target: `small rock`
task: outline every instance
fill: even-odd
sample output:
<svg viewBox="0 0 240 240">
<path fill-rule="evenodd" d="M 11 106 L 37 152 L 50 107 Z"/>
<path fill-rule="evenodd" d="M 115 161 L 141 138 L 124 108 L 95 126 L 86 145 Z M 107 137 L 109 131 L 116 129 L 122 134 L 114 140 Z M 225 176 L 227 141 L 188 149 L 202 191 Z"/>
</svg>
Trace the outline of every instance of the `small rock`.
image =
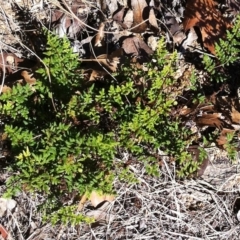
<svg viewBox="0 0 240 240">
<path fill-rule="evenodd" d="M 6 199 L 0 198 L 0 217 L 3 217 L 5 214 L 7 210 L 7 208 Z"/>
<path fill-rule="evenodd" d="M 15 200 L 11 199 L 0 198 L 0 217 L 3 217 L 6 213 L 7 209 L 8 210 L 12 211 L 16 206 L 17 202 Z"/>
<path fill-rule="evenodd" d="M 16 201 L 12 199 L 8 199 L 7 202 L 7 209 L 11 211 L 16 207 L 17 202 Z"/>
</svg>

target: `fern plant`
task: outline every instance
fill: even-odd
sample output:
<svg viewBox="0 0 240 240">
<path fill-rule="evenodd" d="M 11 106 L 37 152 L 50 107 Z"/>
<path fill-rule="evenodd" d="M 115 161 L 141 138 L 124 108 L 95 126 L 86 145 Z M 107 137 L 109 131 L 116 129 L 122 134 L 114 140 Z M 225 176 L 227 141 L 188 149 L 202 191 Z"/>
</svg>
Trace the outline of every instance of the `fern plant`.
<svg viewBox="0 0 240 240">
<path fill-rule="evenodd" d="M 122 158 L 122 153 L 127 152 L 131 159 L 144 162 L 147 173 L 154 176 L 159 176 L 162 156 L 159 152 L 163 151 L 179 164 L 179 176 L 185 176 L 197 170 L 199 163 L 191 161 L 191 156 L 186 149 L 191 142 L 187 141 L 188 131 L 183 127 L 178 119 L 171 115 L 171 109 L 176 103 L 172 87 L 175 81 L 174 76 L 177 56 L 176 52 L 169 54 L 165 48 L 164 39 L 159 42 L 159 46 L 155 56 L 156 63 L 150 61 L 147 71 L 138 70 L 125 63 L 115 76 L 116 81 L 106 77 L 104 82 L 97 82 L 87 83 L 81 73 L 81 65 L 76 54 L 72 53 L 69 41 L 65 39 L 60 39 L 49 33 L 47 35 L 48 45 L 45 53 L 44 64 L 38 71 L 36 84 L 32 86 L 19 84 L 13 87 L 12 91 L 0 95 L 0 105 L 1 115 L 5 120 L 5 132 L 11 142 L 12 150 L 15 160 L 11 167 L 12 177 L 8 180 L 6 196 L 10 196 L 22 190 L 40 193 L 46 197 L 46 202 L 41 206 L 41 210 L 55 223 L 59 221 L 66 223 L 70 221 L 73 224 L 82 221 L 92 222 L 92 220 L 80 215 L 73 216 L 74 208 L 64 205 L 68 196 L 75 194 L 75 199 L 96 189 L 106 193 L 114 193 L 113 181 L 118 175 L 121 180 L 127 174 L 131 183 L 135 183 L 134 174 L 129 171 L 123 163 L 115 162 L 115 157 Z"/>
<path fill-rule="evenodd" d="M 204 67 L 207 73 L 211 83 L 221 86 L 220 91 L 226 91 L 225 94 L 229 94 L 232 97 L 235 93 L 239 99 L 239 91 L 240 87 L 239 82 L 237 78 L 240 60 L 240 42 L 239 44 L 240 34 L 239 28 L 240 26 L 240 15 L 236 19 L 232 29 L 227 31 L 226 37 L 224 39 L 220 39 L 215 45 L 216 56 L 214 58 L 207 55 L 204 55 L 203 61 Z M 232 141 L 235 134 L 229 134 L 226 138 L 226 144 L 223 145 L 223 148 L 227 151 L 229 159 L 234 160 L 237 154 L 237 150 L 236 144 Z M 224 113 L 229 111 L 226 115 L 228 116 L 232 109 L 228 109 L 226 108 Z M 221 103 L 216 107 L 224 109 L 221 105 Z M 231 104 L 229 102 L 229 107 Z"/>
<path fill-rule="evenodd" d="M 204 55 L 203 62 L 206 70 L 209 74 L 212 80 L 216 81 L 217 82 L 223 82 L 227 80 L 228 78 L 228 74 L 226 70 L 226 67 L 230 66 L 230 65 L 238 63 L 240 58 L 239 54 L 240 50 L 240 45 L 239 41 L 240 37 L 240 33 L 239 29 L 240 25 L 240 17 L 238 16 L 234 25 L 232 29 L 227 31 L 226 37 L 225 39 L 221 39 L 218 41 L 220 42 L 215 44 L 216 57 L 215 59 L 211 57 L 208 55 Z"/>
</svg>

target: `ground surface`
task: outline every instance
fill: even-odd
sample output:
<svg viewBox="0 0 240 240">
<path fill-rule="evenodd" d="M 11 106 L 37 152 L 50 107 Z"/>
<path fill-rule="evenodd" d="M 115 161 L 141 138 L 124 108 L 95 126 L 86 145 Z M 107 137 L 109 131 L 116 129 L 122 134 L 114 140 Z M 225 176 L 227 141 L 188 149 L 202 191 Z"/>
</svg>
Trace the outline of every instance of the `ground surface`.
<svg viewBox="0 0 240 240">
<path fill-rule="evenodd" d="M 41 202 L 41 196 L 31 196 L 24 193 L 15 198 L 17 204 L 13 211 L 8 211 L 1 219 L 1 224 L 6 228 L 9 233 L 8 239 L 123 239 L 239 239 L 240 230 L 239 223 L 237 219 L 237 213 L 239 209 L 239 184 L 240 178 L 239 169 L 239 163 L 235 164 L 230 164 L 228 159 L 215 156 L 211 162 L 202 178 L 195 180 L 187 180 L 180 182 L 175 179 L 174 166 L 170 166 L 166 163 L 161 177 L 157 179 L 149 177 L 145 173 L 143 166 L 137 165 L 132 166 L 132 170 L 139 176 L 139 184 L 135 184 L 131 186 L 119 182 L 115 182 L 118 195 L 114 201 L 106 206 L 107 209 L 102 208 L 95 210 L 88 204 L 84 207 L 84 212 L 93 216 L 98 211 L 97 216 L 105 220 L 93 225 L 87 225 L 83 224 L 77 227 L 65 226 L 58 225 L 54 227 L 48 224 L 43 224 L 39 215 L 36 210 L 36 206 Z M 1 185 L 1 192 L 4 192 L 4 185 Z"/>
</svg>

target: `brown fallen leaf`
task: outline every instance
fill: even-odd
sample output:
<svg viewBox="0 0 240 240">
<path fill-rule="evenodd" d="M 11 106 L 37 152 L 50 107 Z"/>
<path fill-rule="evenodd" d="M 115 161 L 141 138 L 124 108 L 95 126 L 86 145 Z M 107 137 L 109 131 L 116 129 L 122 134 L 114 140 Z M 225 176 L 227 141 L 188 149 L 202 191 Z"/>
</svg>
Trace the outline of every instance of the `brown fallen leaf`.
<svg viewBox="0 0 240 240">
<path fill-rule="evenodd" d="M 204 126 L 215 127 L 221 129 L 222 129 L 222 128 L 224 124 L 223 120 L 221 118 L 220 120 L 221 114 L 219 113 L 215 113 L 211 114 L 203 114 L 202 116 L 198 116 L 196 119 L 196 124 L 200 126 Z"/>
<path fill-rule="evenodd" d="M 123 25 L 127 27 L 127 28 L 131 28 L 133 24 L 133 11 L 130 9 L 129 9 L 126 14 L 124 18 Z"/>
<path fill-rule="evenodd" d="M 81 199 L 78 205 L 77 211 L 81 211 L 83 209 L 84 205 L 87 200 L 87 194 L 85 193 L 81 198 Z"/>
<path fill-rule="evenodd" d="M 133 12 L 133 23 L 131 28 L 133 28 L 132 31 L 132 32 L 137 33 L 142 33 L 146 31 L 147 27 L 147 23 L 145 22 L 144 22 L 149 16 L 149 11 L 148 6 L 146 2 L 146 0 L 131 0 L 131 5 Z"/>
<path fill-rule="evenodd" d="M 179 113 L 181 116 L 185 116 L 194 111 L 194 109 L 186 107 L 185 105 L 180 111 Z"/>
<path fill-rule="evenodd" d="M 12 90 L 9 86 L 5 85 L 4 85 L 2 89 L 2 93 L 10 92 Z"/>
<path fill-rule="evenodd" d="M 67 1 L 63 1 L 61 5 L 56 5 L 61 9 L 57 9 L 51 12 L 51 21 L 52 25 L 56 32 L 61 38 L 65 35 L 66 35 L 71 38 L 74 38 L 80 34 L 81 30 L 85 27 L 84 23 L 85 23 L 87 19 L 87 15 L 89 11 L 87 4 L 84 3 L 84 1 L 77 0 L 73 0 L 70 5 Z M 71 16 L 73 14 L 76 16 Z"/>
<path fill-rule="evenodd" d="M 112 202 L 115 198 L 115 196 L 113 195 L 106 194 L 102 194 L 96 191 L 92 191 L 92 192 L 89 197 L 89 198 L 87 197 L 87 193 L 86 193 L 82 196 L 80 201 L 78 205 L 78 209 L 76 210 L 81 211 L 83 209 L 85 202 L 89 199 L 90 200 L 92 205 L 95 207 L 96 207 L 101 203 L 105 201 Z"/>
<path fill-rule="evenodd" d="M 122 42 L 122 47 L 125 53 L 130 55 L 133 56 L 143 56 L 145 57 L 154 53 L 152 49 L 140 38 L 136 36 L 132 36 L 125 38 Z"/>
<path fill-rule="evenodd" d="M 153 7 L 152 9 L 151 7 L 149 14 L 149 23 L 155 30 L 159 31 L 159 29 L 156 17 L 154 11 Z"/>
<path fill-rule="evenodd" d="M 173 35 L 173 42 L 177 45 L 182 43 L 182 42 L 186 37 L 185 33 L 181 31 L 177 32 Z"/>
<path fill-rule="evenodd" d="M 200 111 L 205 114 L 207 113 L 210 114 L 208 113 L 213 113 L 215 112 L 214 107 L 214 105 L 204 104 L 200 104 L 196 103 L 198 104 L 193 104 L 195 105 L 190 108 L 190 107 L 185 106 L 181 109 L 180 109 L 179 113 L 181 116 L 185 116 L 191 113 L 193 113 L 193 114 Z"/>
<path fill-rule="evenodd" d="M 96 47 L 100 47 L 104 45 L 104 42 L 103 42 L 105 34 L 104 31 L 105 23 L 101 23 L 99 27 L 98 33 L 96 35 L 94 40 L 95 40 L 94 46 Z"/>
<path fill-rule="evenodd" d="M 236 131 L 232 129 L 223 128 L 219 136 L 216 141 L 217 145 L 220 147 L 224 148 L 224 146 L 227 142 L 227 134 L 232 134 Z"/>
<path fill-rule="evenodd" d="M 20 68 L 30 68 L 35 66 L 36 64 L 36 62 L 31 60 L 17 57 L 18 56 L 12 53 L 2 53 L 4 54 L 0 54 L 0 76 L 2 75 L 5 70 L 5 75 L 7 76 L 11 74 Z"/>
<path fill-rule="evenodd" d="M 186 36 L 185 35 L 183 31 L 182 25 L 181 25 L 177 22 L 176 18 L 172 13 L 168 12 L 165 17 L 166 19 L 166 24 L 167 28 L 171 35 L 175 44 L 180 44 Z"/>
<path fill-rule="evenodd" d="M 116 12 L 115 13 L 112 17 L 113 20 L 119 22 L 123 22 L 124 15 L 125 9 L 126 8 L 122 7 Z"/>
<path fill-rule="evenodd" d="M 105 201 L 112 202 L 115 198 L 115 196 L 113 195 L 106 194 L 102 194 L 96 191 L 92 191 L 92 193 L 90 195 L 89 199 L 91 202 L 91 204 L 95 207 L 96 207 L 101 203 Z"/>
<path fill-rule="evenodd" d="M 188 33 L 187 36 L 187 38 L 185 34 L 183 35 L 185 35 L 185 39 L 182 43 L 183 50 L 184 49 L 188 49 L 192 50 L 192 46 L 193 48 L 196 44 L 197 46 L 198 41 L 196 40 L 198 40 L 198 36 L 194 28 L 191 28 Z M 176 36 L 178 35 L 177 33 Z M 181 38 L 180 39 L 181 41 Z"/>
<path fill-rule="evenodd" d="M 203 105 L 199 105 L 199 108 L 202 112 L 213 113 L 215 112 L 214 105 L 202 104 Z"/>
<path fill-rule="evenodd" d="M 102 77 L 107 75 L 106 71 L 96 70 L 93 69 L 91 73 L 88 81 L 91 82 L 91 81 L 95 81 L 101 78 Z"/>
<path fill-rule="evenodd" d="M 230 28 L 231 24 L 225 19 L 217 9 L 217 3 L 212 0 L 197 0 L 193 1 L 187 1 L 186 8 L 184 14 L 184 19 L 183 24 L 185 32 L 194 27 L 199 27 L 202 35 L 202 40 L 205 47 L 213 54 L 215 54 L 215 50 L 214 45 L 219 39 L 224 37 L 226 33 L 226 30 Z"/>
<path fill-rule="evenodd" d="M 121 60 L 123 53 L 122 49 L 118 49 L 108 55 L 109 54 L 102 54 L 93 59 L 82 59 L 79 61 L 89 62 L 93 62 L 92 67 L 91 66 L 92 71 L 90 76 L 89 81 L 94 81 L 110 73 L 108 71 L 112 72 L 116 72 L 119 64 Z M 105 71 L 104 69 L 105 67 Z"/>
<path fill-rule="evenodd" d="M 120 57 L 111 55 L 103 54 L 99 56 L 97 56 L 96 61 L 100 64 L 105 67 L 109 70 L 113 72 L 116 72 L 118 65 L 120 62 Z"/>
<path fill-rule="evenodd" d="M 235 97 L 223 96 L 219 96 L 213 95 L 212 97 L 211 95 L 211 100 L 214 104 L 216 109 L 220 112 L 222 112 L 223 115 L 227 117 L 228 121 L 229 119 L 231 123 L 240 124 L 240 114 L 239 99 Z"/>
<path fill-rule="evenodd" d="M 240 124 L 240 112 L 238 111 L 232 106 L 231 113 L 231 119 L 233 123 Z"/>
<path fill-rule="evenodd" d="M 36 80 L 33 76 L 32 78 L 33 73 L 29 73 L 28 71 L 24 70 L 21 72 L 21 76 L 24 78 L 25 82 L 31 85 L 34 85 L 36 82 Z"/>
</svg>

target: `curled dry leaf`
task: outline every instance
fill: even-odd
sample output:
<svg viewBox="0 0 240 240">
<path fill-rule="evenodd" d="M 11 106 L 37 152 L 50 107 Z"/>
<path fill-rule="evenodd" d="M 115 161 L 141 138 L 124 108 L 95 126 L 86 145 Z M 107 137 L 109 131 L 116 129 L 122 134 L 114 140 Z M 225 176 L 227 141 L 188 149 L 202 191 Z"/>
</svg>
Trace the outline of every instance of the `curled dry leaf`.
<svg viewBox="0 0 240 240">
<path fill-rule="evenodd" d="M 199 27 L 202 35 L 202 40 L 204 45 L 211 53 L 215 54 L 215 50 L 214 45 L 219 39 L 224 37 L 227 29 L 231 27 L 231 25 L 221 14 L 217 9 L 216 3 L 212 0 L 197 0 L 193 1 L 187 1 L 186 8 L 184 14 L 184 20 L 183 22 L 184 30 L 187 31 L 193 27 Z"/>
<path fill-rule="evenodd" d="M 2 198 L 0 198 L 0 217 L 3 217 L 5 214 L 7 210 L 7 207 L 6 200 Z"/>
<path fill-rule="evenodd" d="M 115 216 L 111 214 L 106 213 L 105 211 L 97 210 L 93 210 L 88 212 L 87 212 L 86 216 L 94 218 L 97 221 L 103 221 L 110 222 L 108 221 L 112 222 L 115 218 Z"/>
<path fill-rule="evenodd" d="M 15 200 L 11 199 L 7 199 L 7 203 L 6 201 L 7 205 L 7 209 L 11 211 L 13 211 L 17 204 L 17 202 Z"/>
<path fill-rule="evenodd" d="M 55 31 L 58 36 L 59 34 L 59 37 L 63 37 L 66 35 L 72 38 L 78 35 L 78 34 L 82 28 L 81 24 L 80 26 L 76 19 L 72 19 L 60 11 L 56 9 L 52 15 L 52 22 L 53 28 Z M 69 29 L 72 28 L 71 30 Z"/>
<path fill-rule="evenodd" d="M 132 32 L 137 33 L 142 33 L 146 31 L 147 27 L 147 23 L 145 22 L 144 22 L 149 16 L 149 11 L 148 6 L 145 0 L 131 0 L 131 5 L 133 12 L 133 19 Z"/>
<path fill-rule="evenodd" d="M 179 44 L 183 43 L 182 42 L 186 37 L 185 33 L 181 31 L 180 32 L 176 32 L 173 36 L 173 42 L 178 45 Z"/>
<path fill-rule="evenodd" d="M 29 73 L 28 71 L 24 70 L 21 72 L 21 76 L 24 78 L 25 82 L 31 85 L 34 85 L 36 83 L 36 79 L 33 77 L 33 73 Z"/>
</svg>

